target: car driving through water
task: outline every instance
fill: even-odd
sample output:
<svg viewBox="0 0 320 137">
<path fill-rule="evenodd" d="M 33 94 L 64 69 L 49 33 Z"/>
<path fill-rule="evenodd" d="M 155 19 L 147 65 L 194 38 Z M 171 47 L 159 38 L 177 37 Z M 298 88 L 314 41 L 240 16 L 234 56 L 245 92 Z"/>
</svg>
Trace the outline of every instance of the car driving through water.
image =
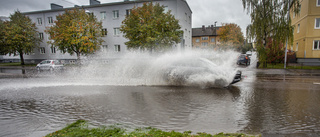
<svg viewBox="0 0 320 137">
<path fill-rule="evenodd" d="M 166 82 L 170 85 L 179 86 L 198 86 L 206 88 L 211 87 L 226 87 L 232 84 L 239 82 L 241 79 L 241 71 L 236 70 L 232 68 L 224 66 L 220 66 L 205 58 L 189 58 L 182 60 L 174 61 L 166 67 L 163 68 L 163 77 Z"/>
</svg>

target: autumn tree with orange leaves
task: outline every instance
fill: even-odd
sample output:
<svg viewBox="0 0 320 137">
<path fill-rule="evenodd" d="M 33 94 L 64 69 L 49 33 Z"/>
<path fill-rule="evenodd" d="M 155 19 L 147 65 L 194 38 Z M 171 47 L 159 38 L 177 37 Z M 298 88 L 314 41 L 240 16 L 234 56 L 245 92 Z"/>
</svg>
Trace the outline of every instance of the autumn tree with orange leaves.
<svg viewBox="0 0 320 137">
<path fill-rule="evenodd" d="M 92 14 L 87 14 L 84 9 L 75 8 L 71 10 L 66 10 L 65 13 L 56 16 L 56 20 L 53 26 L 49 27 L 46 31 L 50 36 L 50 40 L 48 43 L 56 47 L 64 53 L 68 53 L 72 55 L 76 53 L 78 61 L 80 60 L 80 55 L 82 54 L 86 55 L 87 54 L 93 53 L 98 49 L 98 45 L 100 45 L 103 41 L 101 37 L 102 35 L 101 30 L 102 32 L 102 23 Z"/>
<path fill-rule="evenodd" d="M 237 24 L 233 23 L 223 23 L 222 26 L 217 32 L 220 38 L 220 39 L 224 44 L 237 46 L 242 45 L 244 41 L 244 37 L 242 31 L 241 33 L 241 29 Z"/>
<path fill-rule="evenodd" d="M 15 13 L 9 16 L 10 20 L 8 21 L 0 21 L 0 54 L 19 55 L 20 57 L 21 65 L 25 65 L 24 60 L 24 54 L 33 52 L 34 48 L 37 48 L 39 45 L 41 40 L 39 37 L 39 33 L 36 26 L 29 17 L 23 14 L 19 11 L 15 11 Z"/>
</svg>

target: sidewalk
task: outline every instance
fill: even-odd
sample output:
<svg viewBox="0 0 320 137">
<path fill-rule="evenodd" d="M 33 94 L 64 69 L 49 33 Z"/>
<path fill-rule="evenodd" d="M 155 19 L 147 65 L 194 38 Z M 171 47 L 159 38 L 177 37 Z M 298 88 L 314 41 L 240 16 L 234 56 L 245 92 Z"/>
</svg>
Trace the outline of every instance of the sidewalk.
<svg viewBox="0 0 320 137">
<path fill-rule="evenodd" d="M 314 70 L 298 69 L 256 69 L 257 75 L 257 76 L 266 75 L 270 76 L 275 75 L 279 75 L 296 76 L 320 76 L 320 70 Z"/>
</svg>

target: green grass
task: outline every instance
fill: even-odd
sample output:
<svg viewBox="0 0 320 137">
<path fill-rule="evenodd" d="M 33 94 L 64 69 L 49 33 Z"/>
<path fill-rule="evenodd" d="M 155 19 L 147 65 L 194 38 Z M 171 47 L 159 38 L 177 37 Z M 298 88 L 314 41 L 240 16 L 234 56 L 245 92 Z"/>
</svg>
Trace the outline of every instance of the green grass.
<svg viewBox="0 0 320 137">
<path fill-rule="evenodd" d="M 290 63 L 287 67 L 286 65 L 286 69 L 301 69 L 316 70 L 320 70 L 320 66 L 308 66 L 296 65 L 290 66 Z M 284 68 L 284 64 L 280 63 L 276 64 L 267 64 L 266 70 L 267 69 L 282 69 Z M 261 63 L 259 67 L 259 68 L 263 68 Z"/>
<path fill-rule="evenodd" d="M 191 134 L 191 131 L 186 131 L 182 133 L 173 131 L 168 132 L 164 131 L 154 128 L 143 128 L 135 129 L 134 131 L 130 132 L 126 132 L 126 130 L 122 128 L 115 126 L 103 127 L 93 128 L 89 128 L 89 126 L 86 121 L 82 120 L 79 120 L 69 125 L 61 130 L 46 135 L 46 137 L 111 137 L 109 136 L 117 137 L 250 137 L 249 135 L 233 133 L 231 134 L 225 133 L 221 133 L 214 135 L 203 133 Z"/>
<path fill-rule="evenodd" d="M 15 62 L 13 63 L 0 63 L 0 66 L 36 66 L 36 64 L 29 64 L 21 65 L 21 63 L 19 62 Z"/>
</svg>

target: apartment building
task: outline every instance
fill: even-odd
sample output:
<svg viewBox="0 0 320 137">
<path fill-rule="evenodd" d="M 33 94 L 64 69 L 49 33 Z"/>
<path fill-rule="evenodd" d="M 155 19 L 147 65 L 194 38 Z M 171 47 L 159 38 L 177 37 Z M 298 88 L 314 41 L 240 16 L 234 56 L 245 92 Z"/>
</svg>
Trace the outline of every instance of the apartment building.
<svg viewBox="0 0 320 137">
<path fill-rule="evenodd" d="M 206 28 L 204 24 L 201 28 L 193 28 L 192 31 L 192 42 L 193 48 L 207 49 L 210 48 L 215 49 L 213 48 L 218 48 L 218 45 L 222 43 L 220 43 L 219 34 L 218 36 L 217 32 L 220 27 L 216 27 L 213 25 L 207 27 Z"/>
<path fill-rule="evenodd" d="M 294 42 L 289 49 L 295 51 L 298 63 L 301 63 L 305 65 L 320 65 L 320 0 L 300 0 L 301 5 L 300 10 L 298 14 L 294 14 L 291 10 L 292 25 L 294 26 Z"/>
<path fill-rule="evenodd" d="M 173 49 L 178 50 L 182 50 L 186 48 L 192 48 L 191 40 L 192 36 L 191 34 L 192 28 L 192 12 L 186 0 L 125 0 L 121 2 L 105 3 L 101 3 L 96 0 L 90 0 L 90 5 L 82 6 L 77 6 L 69 8 L 63 8 L 63 6 L 51 3 L 51 9 L 47 10 L 28 12 L 23 13 L 31 18 L 35 22 L 39 32 L 39 37 L 43 40 L 40 45 L 39 49 L 34 49 L 33 53 L 25 55 L 25 63 L 36 63 L 42 60 L 47 59 L 58 59 L 63 61 L 66 63 L 73 63 L 76 59 L 76 55 L 63 54 L 57 49 L 48 44 L 47 42 L 49 39 L 49 35 L 45 33 L 46 28 L 53 25 L 57 15 L 62 14 L 68 9 L 79 7 L 83 8 L 87 13 L 95 15 L 99 21 L 102 21 L 103 30 L 107 30 L 107 32 L 103 38 L 104 42 L 100 45 L 105 54 L 115 54 L 120 56 L 128 51 L 125 43 L 129 39 L 124 38 L 122 33 L 120 31 L 120 27 L 127 14 L 130 14 L 130 11 L 132 8 L 142 6 L 144 2 L 149 2 L 158 3 L 164 6 L 166 11 L 171 10 L 171 12 L 179 22 L 181 29 L 184 33 L 181 39 L 181 43 L 173 45 Z M 19 57 L 5 56 L 3 58 L 8 61 L 19 60 Z"/>
</svg>

